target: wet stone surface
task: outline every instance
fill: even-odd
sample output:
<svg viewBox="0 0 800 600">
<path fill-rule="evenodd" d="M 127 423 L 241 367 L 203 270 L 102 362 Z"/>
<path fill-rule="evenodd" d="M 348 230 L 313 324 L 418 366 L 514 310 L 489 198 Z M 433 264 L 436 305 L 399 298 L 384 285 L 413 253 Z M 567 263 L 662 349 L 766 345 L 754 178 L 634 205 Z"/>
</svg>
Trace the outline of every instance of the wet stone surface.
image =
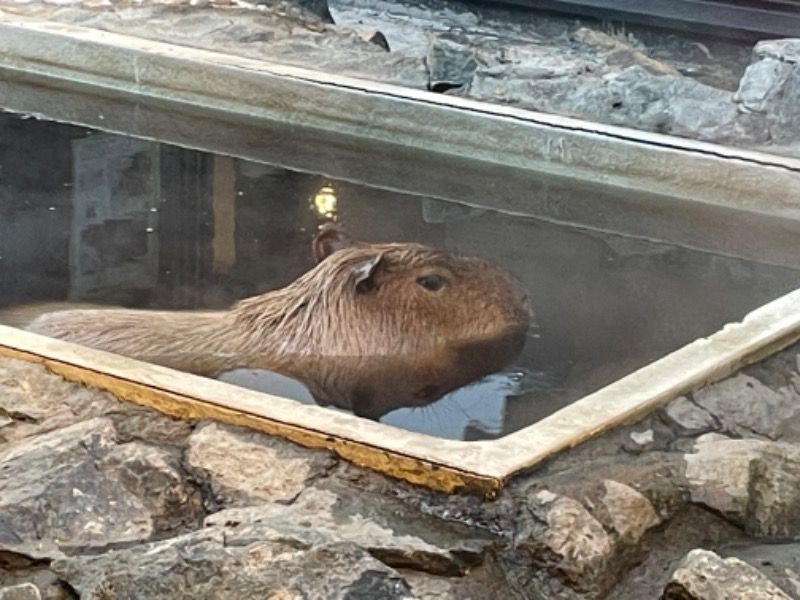
<svg viewBox="0 0 800 600">
<path fill-rule="evenodd" d="M 284 598 L 482 598 L 489 597 L 618 598 L 800 598 L 800 564 L 796 538 L 800 531 L 800 445 L 782 424 L 794 420 L 799 345 L 723 381 L 677 399 L 639 423 L 606 434 L 562 454 L 530 474 L 516 477 L 493 502 L 470 496 L 446 496 L 392 480 L 345 463 L 327 452 L 310 450 L 242 428 L 210 422 L 184 423 L 122 403 L 105 393 L 69 383 L 38 366 L 8 359 L 1 359 L 0 415 L 4 420 L 0 442 L 0 598 L 243 598 L 256 594 Z"/>
<path fill-rule="evenodd" d="M 692 551 L 682 560 L 666 588 L 662 598 L 666 600 L 700 600 L 708 598 L 733 598 L 740 597 L 755 600 L 789 600 L 790 596 L 784 593 L 755 568 L 736 558 L 721 559 L 716 553 L 698 549 Z"/>
<path fill-rule="evenodd" d="M 322 544 L 307 548 L 283 541 L 257 541 L 239 544 L 236 540 L 228 540 L 221 530 L 203 530 L 165 541 L 97 556 L 78 557 L 57 561 L 52 566 L 54 572 L 70 582 L 81 598 L 96 599 L 112 597 L 123 599 L 227 598 L 270 597 L 324 599 L 337 597 L 398 599 L 411 597 L 408 584 L 395 572 L 355 545 L 344 543 Z"/>
<path fill-rule="evenodd" d="M 797 39 L 743 42 L 597 22 L 539 14 L 511 8 L 484 7 L 448 0 L 333 0 L 314 2 L 224 0 L 199 2 L 184 0 L 129 3 L 82 0 L 48 3 L 0 0 L 0 10 L 8 13 L 39 17 L 93 28 L 368 79 L 628 127 L 791 155 L 800 155 L 800 102 L 800 69 Z"/>
<path fill-rule="evenodd" d="M 310 482 L 323 475 L 335 462 L 328 453 L 307 451 L 247 430 L 213 423 L 203 423 L 197 427 L 189 438 L 189 444 L 185 462 L 197 481 L 202 482 L 209 491 L 213 506 L 245 506 L 261 501 L 289 504 L 295 500 Z"/>
</svg>

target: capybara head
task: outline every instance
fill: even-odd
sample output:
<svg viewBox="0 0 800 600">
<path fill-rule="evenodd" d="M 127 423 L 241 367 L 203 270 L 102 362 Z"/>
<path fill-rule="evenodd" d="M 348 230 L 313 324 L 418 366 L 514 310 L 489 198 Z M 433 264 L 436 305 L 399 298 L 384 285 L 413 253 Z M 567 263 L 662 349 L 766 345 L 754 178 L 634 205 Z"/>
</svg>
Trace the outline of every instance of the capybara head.
<svg viewBox="0 0 800 600">
<path fill-rule="evenodd" d="M 337 224 L 327 224 L 313 241 L 313 250 L 319 265 L 282 290 L 240 302 L 233 310 L 250 331 L 262 330 L 283 340 L 282 347 L 286 354 L 318 359 L 310 367 L 315 373 L 292 373 L 307 384 L 319 402 L 349 408 L 360 415 L 376 418 L 398 407 L 426 405 L 457 388 L 502 368 L 517 356 L 523 347 L 531 316 L 526 290 L 501 267 L 485 260 L 454 257 L 446 252 L 417 244 L 369 244 L 352 242 Z M 283 294 L 281 315 L 276 313 L 258 299 Z"/>
<path fill-rule="evenodd" d="M 336 225 L 330 224 L 321 229 L 312 246 L 318 265 L 284 288 L 240 301 L 229 311 L 74 310 L 50 312 L 30 322 L 29 330 L 170 367 L 210 376 L 241 367 L 275 371 L 303 382 L 318 402 L 352 410 L 357 414 L 375 419 L 397 408 L 427 405 L 455 389 L 498 370 L 515 358 L 523 347 L 531 316 L 526 293 L 519 283 L 500 267 L 485 260 L 461 258 L 418 244 L 370 244 L 354 242 Z"/>
</svg>

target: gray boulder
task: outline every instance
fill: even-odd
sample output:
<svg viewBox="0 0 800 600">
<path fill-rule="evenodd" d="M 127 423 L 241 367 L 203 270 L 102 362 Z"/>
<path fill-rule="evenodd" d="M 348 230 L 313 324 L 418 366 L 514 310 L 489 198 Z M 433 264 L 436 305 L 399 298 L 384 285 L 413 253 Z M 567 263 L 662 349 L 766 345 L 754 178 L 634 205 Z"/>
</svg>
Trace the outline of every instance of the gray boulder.
<svg viewBox="0 0 800 600">
<path fill-rule="evenodd" d="M 787 386 L 774 389 L 765 385 L 750 375 L 738 374 L 729 378 L 706 387 L 694 394 L 694 403 L 712 415 L 721 424 L 721 430 L 736 436 L 777 439 L 781 437 L 785 422 L 800 416 L 800 395 L 794 386 Z"/>
<path fill-rule="evenodd" d="M 796 142 L 800 133 L 800 39 L 760 41 L 755 47 L 753 53 L 753 62 L 747 69 L 741 80 L 735 98 L 742 110 L 762 115 L 766 122 L 772 143 L 789 143 Z"/>
<path fill-rule="evenodd" d="M 744 527 L 748 533 L 759 536 L 791 536 L 800 531 L 800 446 L 755 440 L 732 440 L 716 434 L 709 434 L 697 439 L 694 453 L 685 454 L 686 468 L 685 474 L 689 487 L 692 501 L 708 506 L 736 524 Z"/>
<path fill-rule="evenodd" d="M 387 565 L 398 568 L 406 567 L 442 575 L 463 575 L 471 568 L 482 561 L 484 551 L 494 538 L 458 525 L 441 522 L 434 518 L 421 515 L 402 515 L 390 501 L 383 511 L 372 503 L 343 501 L 343 494 L 311 488 L 289 506 L 274 504 L 224 510 L 208 517 L 205 522 L 206 526 L 224 529 L 227 543 L 247 544 L 256 541 L 289 541 L 297 546 L 310 547 L 342 542 L 352 543 L 368 551 Z"/>
<path fill-rule="evenodd" d="M 688 553 L 681 562 L 666 587 L 661 600 L 749 600 L 790 600 L 790 597 L 752 566 L 736 558 L 723 559 L 713 552 L 697 549 Z"/>
<path fill-rule="evenodd" d="M 516 520 L 517 528 L 514 533 L 513 544 L 515 553 L 524 559 L 528 569 L 542 570 L 556 575 L 569 587 L 581 592 L 605 589 L 609 584 L 606 567 L 613 557 L 615 544 L 598 520 L 593 517 L 582 504 L 573 499 L 544 490 L 535 494 L 521 511 Z"/>
<path fill-rule="evenodd" d="M 137 444 L 117 446 L 116 431 L 110 419 L 96 418 L 10 445 L 0 453 L 0 549 L 38 558 L 58 557 L 65 551 L 94 550 L 148 539 L 162 527 L 173 526 L 175 522 L 196 520 L 200 505 L 197 495 L 180 474 L 178 458 L 169 451 Z"/>
<path fill-rule="evenodd" d="M 319 600 L 384 598 L 394 600 L 413 598 L 409 586 L 396 572 L 373 558 L 365 551 L 351 544 L 334 544 L 310 547 L 287 541 L 253 541 L 245 544 L 227 540 L 225 529 L 211 528 L 163 541 L 110 552 L 97 556 L 81 556 L 53 562 L 52 569 L 79 593 L 82 600 L 98 600 L 112 598 L 116 600 L 240 600 L 244 598 L 274 598 Z"/>
<path fill-rule="evenodd" d="M 244 428 L 209 422 L 200 425 L 190 437 L 186 463 L 196 478 L 209 487 L 216 503 L 222 506 L 239 505 L 249 505 L 266 501 L 288 503 L 298 496 L 308 484 L 322 475 L 336 463 L 336 459 L 328 452 L 307 450 L 279 438 L 267 436 Z"/>
<path fill-rule="evenodd" d="M 17 585 L 0 588 L 0 600 L 41 600 L 42 596 L 39 589 L 31 583 L 25 583 Z"/>
</svg>

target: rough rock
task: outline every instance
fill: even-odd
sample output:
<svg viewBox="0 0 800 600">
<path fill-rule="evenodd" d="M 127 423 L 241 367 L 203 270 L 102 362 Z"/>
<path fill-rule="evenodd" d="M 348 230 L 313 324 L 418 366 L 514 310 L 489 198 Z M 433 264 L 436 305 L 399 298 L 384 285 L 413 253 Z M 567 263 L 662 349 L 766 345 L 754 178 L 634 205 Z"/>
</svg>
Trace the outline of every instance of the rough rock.
<svg viewBox="0 0 800 600">
<path fill-rule="evenodd" d="M 479 574 L 474 570 L 470 572 L 470 577 L 440 577 L 407 569 L 399 570 L 405 580 L 409 585 L 415 598 L 422 600 L 477 600 L 496 597 L 506 598 L 513 597 L 508 591 L 506 586 L 501 583 L 501 577 L 497 577 L 497 574 L 483 572 Z"/>
<path fill-rule="evenodd" d="M 239 428 L 204 422 L 197 428 L 184 455 L 185 424 L 163 422 L 146 431 L 156 416 L 136 408 L 138 423 L 121 434 L 125 404 L 116 406 L 109 415 L 6 443 L 0 451 L 0 587 L 0 592 L 63 600 L 71 588 L 85 598 L 238 598 L 265 595 L 277 598 L 430 598 L 541 597 L 583 600 L 607 593 L 620 600 L 654 597 L 663 590 L 670 570 L 690 548 L 713 547 L 738 574 L 743 570 L 728 558 L 740 558 L 759 570 L 789 597 L 800 596 L 797 544 L 785 542 L 800 530 L 800 446 L 757 438 L 734 439 L 715 433 L 694 440 L 693 454 L 675 452 L 676 430 L 692 436 L 707 424 L 710 413 L 689 401 L 680 411 L 665 411 L 674 424 L 663 423 L 664 414 L 607 434 L 561 456 L 495 503 L 449 498 L 388 482 L 355 467 L 335 468 L 328 453 L 300 450 L 292 444 Z M 689 589 L 699 580 L 679 570 L 665 598 L 758 597 L 764 582 L 750 578 L 728 581 L 717 596 L 701 596 L 705 589 Z M 198 492 L 185 481 L 188 467 L 212 501 L 249 507 L 230 508 L 205 518 Z M 792 388 L 796 355 L 792 354 L 785 380 L 752 372 L 776 389 Z M 647 445 L 636 455 L 626 451 L 632 433 Z M 743 533 L 772 537 L 769 544 L 756 544 Z M 67 583 L 63 590 L 45 563 L 55 557 L 52 570 Z M 31 372 L 70 387 L 59 378 Z M 201 526 L 205 528 L 184 536 L 180 532 Z M 540 490 L 543 481 L 558 494 Z M 706 582 L 721 581 L 715 570 Z M 641 560 L 641 571 L 629 571 Z"/>
<path fill-rule="evenodd" d="M 147 513 L 140 502 L 97 470 L 97 460 L 110 451 L 115 442 L 115 432 L 110 420 L 98 418 L 53 432 L 13 445 L 0 455 L 0 543 L 4 548 L 37 556 L 58 555 L 57 549 L 64 545 L 77 546 L 104 545 L 111 541 L 121 542 L 144 539 L 151 533 Z"/>
<path fill-rule="evenodd" d="M 674 68 L 660 61 L 654 60 L 630 45 L 602 32 L 582 27 L 573 34 L 574 39 L 584 44 L 595 46 L 603 51 L 608 65 L 625 68 L 634 65 L 638 65 L 654 75 L 669 75 L 680 76 L 679 72 Z"/>
<path fill-rule="evenodd" d="M 20 555 L 12 555 L 0 552 L 0 590 L 10 588 L 14 592 L 8 592 L 12 598 L 18 593 L 23 595 L 25 600 L 29 597 L 40 598 L 44 600 L 75 600 L 73 596 L 54 573 L 45 564 Z M 36 593 L 30 588 L 36 588 Z M 0 600 L 4 597 L 0 593 Z"/>
<path fill-rule="evenodd" d="M 695 548 L 708 548 L 715 549 L 734 540 L 742 540 L 744 536 L 741 530 L 702 507 L 690 504 L 649 535 L 646 543 L 640 546 L 642 553 L 632 555 L 626 571 L 621 573 L 612 593 L 608 597 L 617 600 L 636 600 L 660 598 L 673 573 L 685 555 Z"/>
<path fill-rule="evenodd" d="M 125 489 L 139 499 L 149 513 L 155 532 L 170 531 L 191 525 L 197 526 L 203 513 L 201 495 L 186 482 L 186 477 L 182 470 L 180 453 L 171 450 L 138 442 L 133 442 L 114 447 L 99 464 L 100 468 L 108 473 L 109 477 L 123 485 Z"/>
<path fill-rule="evenodd" d="M 697 549 L 687 553 L 664 590 L 663 600 L 731 600 L 747 598 L 749 600 L 790 600 L 790 597 L 770 581 L 757 569 L 736 558 L 723 559 L 713 552 Z"/>
<path fill-rule="evenodd" d="M 706 410 L 684 396 L 682 396 L 669 403 L 665 409 L 666 416 L 679 428 L 684 435 L 695 435 L 710 431 L 716 427 L 717 423 L 714 417 Z"/>
<path fill-rule="evenodd" d="M 119 401 L 109 394 L 66 381 L 49 373 L 43 366 L 14 360 L 0 362 L 0 417 L 10 420 L 0 430 L 0 449 L 3 441 L 11 441 L 50 431 L 111 412 L 121 407 Z"/>
<path fill-rule="evenodd" d="M 597 518 L 601 514 L 594 508 L 602 505 L 605 492 L 604 480 L 613 480 L 638 491 L 650 502 L 660 520 L 667 520 L 685 508 L 688 501 L 688 492 L 681 484 L 685 466 L 684 455 L 666 448 L 672 445 L 672 439 L 666 438 L 662 443 L 662 429 L 667 433 L 670 429 L 667 425 L 659 425 L 660 417 L 655 414 L 644 423 L 650 426 L 644 430 L 654 439 L 649 448 L 633 450 L 629 441 L 632 433 L 641 433 L 644 428 L 642 423 L 612 431 L 588 441 L 561 456 L 558 461 L 544 467 L 531 482 L 535 489 L 540 489 L 542 479 L 546 478 L 548 488 L 559 494 L 580 500 Z M 608 530 L 613 528 L 612 521 L 603 518 L 603 524 Z"/>
<path fill-rule="evenodd" d="M 24 583 L 22 584 L 8 587 L 0 588 L 0 600 L 41 600 L 42 596 L 38 588 L 31 583 Z"/>
<path fill-rule="evenodd" d="M 798 535 L 800 531 L 800 446 L 778 448 L 774 447 L 765 449 L 751 467 L 748 510 L 746 518 L 745 528 L 749 533 L 759 536 L 781 537 Z"/>
<path fill-rule="evenodd" d="M 653 429 L 649 429 L 640 432 L 638 431 L 632 431 L 629 436 L 631 440 L 636 446 L 643 447 L 653 443 L 655 439 L 655 435 Z"/>
<path fill-rule="evenodd" d="M 146 440 L 157 443 L 182 444 L 191 431 L 193 423 L 170 418 L 150 410 L 121 402 L 108 393 L 67 381 L 47 371 L 43 366 L 16 360 L 8 360 L 0 363 L 0 449 L 3 441 L 9 442 L 44 433 L 97 417 L 105 416 L 113 421 L 120 442 L 125 442 L 134 439 Z"/>
<path fill-rule="evenodd" d="M 654 75 L 639 65 L 634 65 L 618 73 L 610 73 L 600 78 L 575 78 L 537 81 L 509 80 L 503 82 L 505 92 L 503 100 L 526 108 L 576 116 L 600 122 L 714 142 L 761 143 L 770 138 L 759 120 L 739 112 L 730 92 L 710 87 L 683 76 Z M 490 96 L 478 73 L 470 90 L 475 97 L 488 100 Z"/>
<path fill-rule="evenodd" d="M 66 0 L 56 3 L 0 1 L 5 11 L 177 44 L 348 75 L 415 88 L 455 93 L 477 99 L 713 142 L 755 147 L 794 155 L 800 124 L 800 109 L 795 101 L 800 90 L 798 39 L 761 41 L 752 52 L 753 63 L 738 83 L 750 49 L 740 42 L 707 39 L 699 43 L 693 36 L 665 35 L 643 29 L 608 33 L 584 27 L 579 20 L 519 12 L 503 14 L 502 9 L 444 1 L 345 0 L 311 3 L 266 0 L 254 3 L 236 0 L 144 0 L 133 6 L 89 0 Z"/>
<path fill-rule="evenodd" d="M 462 35 L 448 32 L 441 34 L 432 34 L 426 58 L 426 64 L 429 79 L 428 88 L 434 91 L 445 91 L 451 88 L 460 88 L 470 81 L 479 64 L 474 51 L 470 46 L 469 41 L 459 39 Z"/>
<path fill-rule="evenodd" d="M 166 416 L 146 408 L 120 402 L 119 408 L 105 415 L 114 422 L 119 441 L 123 443 L 135 440 L 140 440 L 155 444 L 184 446 L 195 425 L 192 421 L 177 419 Z"/>
<path fill-rule="evenodd" d="M 783 422 L 800 416 L 800 394 L 792 387 L 784 387 L 774 390 L 750 375 L 738 374 L 734 376 L 702 389 L 694 394 L 694 400 L 696 404 L 710 413 L 720 422 L 723 431 L 742 437 L 762 436 L 774 439 L 780 438 Z"/>
<path fill-rule="evenodd" d="M 446 579 L 433 579 L 429 577 L 416 577 L 412 571 L 410 574 L 405 574 L 405 578 L 411 589 L 415 597 L 421 600 L 437 600 L 442 599 L 451 600 L 455 600 L 460 597 L 457 593 L 451 581 Z"/>
<path fill-rule="evenodd" d="M 316 69 L 330 73 L 342 73 L 374 80 L 390 80 L 397 84 L 422 89 L 428 82 L 423 61 L 386 51 L 385 40 L 373 31 L 368 34 L 330 24 L 311 15 L 288 14 L 279 10 L 259 11 L 230 7 L 222 10 L 200 5 L 190 8 L 165 5 L 159 2 L 143 2 L 120 11 L 109 11 L 105 6 L 97 7 L 75 2 L 73 6 L 54 6 L 43 3 L 34 3 L 23 8 L 26 15 L 174 44 L 217 51 L 228 54 Z M 15 5 L 15 12 L 23 9 Z"/>
<path fill-rule="evenodd" d="M 378 598 L 397 599 L 413 597 L 407 584 L 397 573 L 352 544 L 331 544 L 311 548 L 290 542 L 253 540 L 246 544 L 228 542 L 223 528 L 211 528 L 164 541 L 106 553 L 98 556 L 82 556 L 53 562 L 52 568 L 78 592 L 83 600 L 97 600 L 111 598 L 119 600 L 173 600 L 207 598 L 218 600 L 250 598 L 269 598 L 322 600 L 352 598 Z"/>
<path fill-rule="evenodd" d="M 314 479 L 320 476 L 337 461 L 327 452 L 303 449 L 281 439 L 267 436 L 243 428 L 228 426 L 212 422 L 200 425 L 190 438 L 186 462 L 197 478 L 209 485 L 216 502 L 223 506 L 250 504 L 261 501 L 290 503 Z"/>
<path fill-rule="evenodd" d="M 790 38 L 785 39 L 765 40 L 757 43 L 753 50 L 753 60 L 773 59 L 792 64 L 796 64 L 800 63 L 800 39 Z"/>
<path fill-rule="evenodd" d="M 790 143 L 797 140 L 800 123 L 800 107 L 797 102 L 800 92 L 800 39 L 785 39 L 759 42 L 754 49 L 753 54 L 754 62 L 747 69 L 741 80 L 735 99 L 741 106 L 743 110 L 763 114 L 772 140 L 779 143 Z"/>
<path fill-rule="evenodd" d="M 776 97 L 781 94 L 792 71 L 792 65 L 772 58 L 766 58 L 755 63 L 748 68 L 740 83 L 735 99 L 746 111 L 766 112 L 771 104 L 776 101 Z"/>
<path fill-rule="evenodd" d="M 111 421 L 105 418 L 97 418 L 13 444 L 0 454 L 0 548 L 34 557 L 53 557 L 68 549 L 99 548 L 147 539 L 155 532 L 159 518 L 175 519 L 178 512 L 191 514 L 193 510 L 192 495 L 177 472 L 174 462 L 159 449 L 136 449 L 116 446 L 116 432 Z"/>
<path fill-rule="evenodd" d="M 649 500 L 643 495 L 631 487 L 613 480 L 605 480 L 603 484 L 605 492 L 601 499 L 604 507 L 615 529 L 623 541 L 630 544 L 636 544 L 642 537 L 647 530 L 659 524 L 661 520 Z"/>
<path fill-rule="evenodd" d="M 745 542 L 726 544 L 717 551 L 724 558 L 735 557 L 757 568 L 786 593 L 793 598 L 800 598 L 800 543 L 795 542 L 771 543 L 757 543 L 750 540 Z"/>
<path fill-rule="evenodd" d="M 505 84 L 517 81 L 525 81 L 532 84 L 542 80 L 552 80 L 565 83 L 574 78 L 575 73 L 585 72 L 593 69 L 602 70 L 604 61 L 600 58 L 568 48 L 563 48 L 558 51 L 540 43 L 510 39 L 501 39 L 493 35 L 473 34 L 447 32 L 443 33 L 432 33 L 426 58 L 431 88 L 435 82 L 449 81 L 460 87 L 472 82 L 473 75 L 487 86 L 473 85 L 468 88 L 472 97 L 477 89 L 487 94 L 490 101 L 509 101 L 505 91 Z"/>
<path fill-rule="evenodd" d="M 698 439 L 695 446 L 696 453 L 685 455 L 686 467 L 685 475 L 690 487 L 691 499 L 715 510 L 738 525 L 744 526 L 749 533 L 760 536 L 778 536 L 793 535 L 800 531 L 800 446 L 754 440 L 731 440 L 715 434 L 709 434 Z"/>
<path fill-rule="evenodd" d="M 611 559 L 614 551 L 614 544 L 600 523 L 576 500 L 544 490 L 535 494 L 527 506 L 521 507 L 521 513 L 517 516 L 513 542 L 515 551 L 524 557 L 529 569 L 533 567 L 555 573 L 571 587 L 579 591 L 598 590 L 606 588 L 609 584 L 605 568 Z"/>
<path fill-rule="evenodd" d="M 764 443 L 753 440 L 733 440 L 717 434 L 708 434 L 696 440 L 694 453 L 685 455 L 686 467 L 686 477 L 689 483 L 692 501 L 708 506 L 742 526 L 748 509 L 749 499 L 750 467 L 757 458 Z"/>
<path fill-rule="evenodd" d="M 346 542 L 356 544 L 386 564 L 396 568 L 409 568 L 444 575 L 463 575 L 468 569 L 481 561 L 483 553 L 493 538 L 457 525 L 439 521 L 432 517 L 401 513 L 399 507 L 387 500 L 388 505 L 377 510 L 366 503 L 348 502 L 344 494 L 310 488 L 289 506 L 274 504 L 223 510 L 206 518 L 206 527 L 224 528 L 226 543 L 231 544 L 248 544 L 257 540 L 274 542 L 283 541 L 299 547 L 313 547 L 333 543 Z"/>
<path fill-rule="evenodd" d="M 791 154 L 800 124 L 800 110 L 794 101 L 798 92 L 797 40 L 762 41 L 753 52 L 755 60 L 733 94 L 747 51 L 743 46 L 671 36 L 644 35 L 646 44 L 631 33 L 618 32 L 613 35 L 583 27 L 578 21 L 540 15 L 500 17 L 498 10 L 463 5 L 457 2 L 372 2 L 344 0 L 310 10 L 291 2 L 268 2 L 148 0 L 115 11 L 94 0 L 66 0 L 57 4 L 1 2 L 5 10 L 114 32 L 342 74 L 416 88 L 455 93 L 472 98 L 714 142 L 770 148 Z M 726 58 L 718 61 L 708 48 L 716 43 Z"/>
</svg>

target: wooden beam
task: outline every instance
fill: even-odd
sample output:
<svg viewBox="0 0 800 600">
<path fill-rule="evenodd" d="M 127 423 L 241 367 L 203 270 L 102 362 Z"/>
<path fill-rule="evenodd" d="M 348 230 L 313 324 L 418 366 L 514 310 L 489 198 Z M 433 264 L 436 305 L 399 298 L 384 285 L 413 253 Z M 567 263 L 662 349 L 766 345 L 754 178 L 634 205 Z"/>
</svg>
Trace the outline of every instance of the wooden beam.
<svg viewBox="0 0 800 600">
<path fill-rule="evenodd" d="M 213 225 L 214 232 L 212 242 L 212 270 L 214 274 L 224 274 L 230 272 L 236 261 L 235 224 L 236 178 L 234 159 L 227 156 L 216 155 L 213 159 L 212 203 Z"/>
</svg>

